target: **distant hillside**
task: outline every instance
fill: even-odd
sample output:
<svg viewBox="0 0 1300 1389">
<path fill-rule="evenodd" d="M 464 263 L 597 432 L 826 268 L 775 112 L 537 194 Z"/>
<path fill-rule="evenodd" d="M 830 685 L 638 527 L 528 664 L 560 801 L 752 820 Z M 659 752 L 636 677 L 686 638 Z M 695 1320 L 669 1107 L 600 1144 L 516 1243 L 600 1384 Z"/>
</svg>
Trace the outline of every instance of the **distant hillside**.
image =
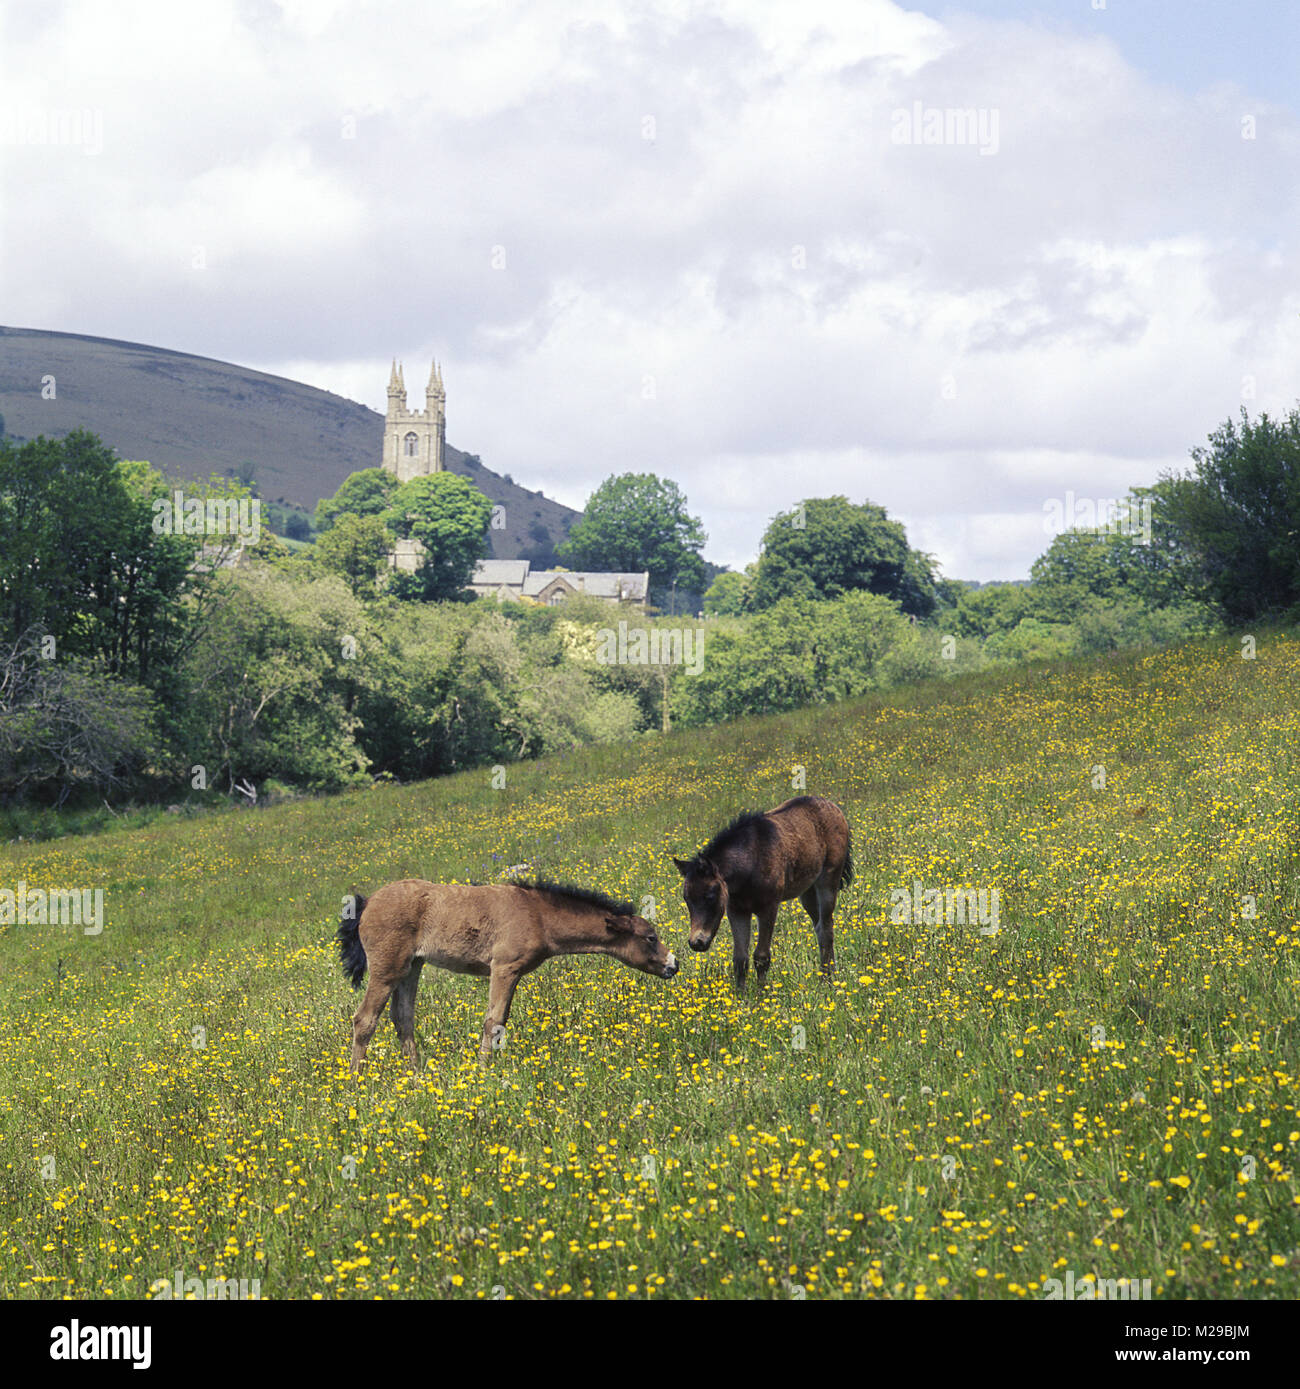
<svg viewBox="0 0 1300 1389">
<path fill-rule="evenodd" d="M 174 479 L 203 478 L 253 462 L 259 494 L 269 502 L 282 499 L 310 510 L 322 496 L 332 495 L 349 473 L 379 464 L 384 416 L 366 406 L 308 385 L 212 359 L 146 345 L 90 336 L 0 326 L 0 409 L 7 437 L 61 436 L 79 426 L 90 429 L 125 458 L 145 459 Z M 477 458 L 446 444 L 446 467 L 468 478 L 494 502 L 504 506 L 506 527 L 490 532 L 496 558 L 527 558 L 546 565 L 579 513 L 486 469 Z M 57 399 L 42 400 L 42 378 L 55 377 Z"/>
</svg>

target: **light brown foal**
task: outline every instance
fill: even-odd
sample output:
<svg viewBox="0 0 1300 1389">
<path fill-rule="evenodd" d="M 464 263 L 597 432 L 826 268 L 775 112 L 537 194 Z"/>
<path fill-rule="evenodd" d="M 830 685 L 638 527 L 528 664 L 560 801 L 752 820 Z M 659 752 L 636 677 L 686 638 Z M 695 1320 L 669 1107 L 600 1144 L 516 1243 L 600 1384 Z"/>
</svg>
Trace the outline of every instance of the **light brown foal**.
<svg viewBox="0 0 1300 1389">
<path fill-rule="evenodd" d="M 669 979 L 677 972 L 678 964 L 649 921 L 637 915 L 631 903 L 616 901 L 596 891 L 543 881 L 490 885 L 443 885 L 415 878 L 391 882 L 370 896 L 349 898 L 337 936 L 345 974 L 357 989 L 369 967 L 370 981 L 353 1020 L 352 1071 L 358 1071 L 391 994 L 393 1021 L 412 1071 L 417 1067 L 414 1027 L 415 1002 L 421 969 L 426 962 L 445 969 L 489 978 L 488 1008 L 482 1031 L 480 1058 L 486 1062 L 502 1046 L 514 991 L 521 978 L 553 956 L 583 953 L 610 954 L 632 968 Z"/>
</svg>

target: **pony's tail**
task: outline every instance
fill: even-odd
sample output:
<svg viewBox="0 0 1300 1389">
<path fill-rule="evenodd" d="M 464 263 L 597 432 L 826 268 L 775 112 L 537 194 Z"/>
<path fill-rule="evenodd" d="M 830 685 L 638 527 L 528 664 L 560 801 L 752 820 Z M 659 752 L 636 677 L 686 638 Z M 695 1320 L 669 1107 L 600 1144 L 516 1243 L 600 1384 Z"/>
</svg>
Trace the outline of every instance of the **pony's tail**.
<svg viewBox="0 0 1300 1389">
<path fill-rule="evenodd" d="M 852 849 L 852 839 L 850 830 L 849 834 L 841 880 L 841 886 L 848 886 L 854 881 L 854 867 Z"/>
<path fill-rule="evenodd" d="M 344 973 L 354 989 L 359 988 L 367 969 L 367 956 L 359 935 L 359 922 L 368 900 L 365 896 L 353 893 L 344 909 L 337 935 L 340 956 Z"/>
</svg>

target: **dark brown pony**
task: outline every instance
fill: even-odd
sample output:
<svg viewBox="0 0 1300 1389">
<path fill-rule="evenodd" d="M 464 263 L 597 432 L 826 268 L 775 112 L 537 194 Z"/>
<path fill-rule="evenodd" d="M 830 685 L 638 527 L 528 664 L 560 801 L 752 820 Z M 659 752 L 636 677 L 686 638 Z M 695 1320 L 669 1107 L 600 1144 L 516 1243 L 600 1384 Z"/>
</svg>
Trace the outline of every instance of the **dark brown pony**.
<svg viewBox="0 0 1300 1389">
<path fill-rule="evenodd" d="M 393 1022 L 413 1072 L 417 1065 L 414 1029 L 415 1002 L 421 968 L 427 962 L 448 970 L 489 977 L 489 1000 L 479 1055 L 486 1061 L 502 1044 L 515 988 L 521 978 L 555 955 L 600 953 L 614 956 L 631 967 L 669 979 L 678 971 L 675 958 L 658 937 L 654 925 L 636 914 L 632 905 L 586 889 L 543 881 L 490 885 L 443 885 L 413 878 L 386 884 L 370 897 L 354 896 L 346 906 L 337 936 L 345 974 L 357 989 L 369 966 L 370 982 L 353 1019 L 352 1070 L 358 1070 L 391 994 Z"/>
<path fill-rule="evenodd" d="M 708 950 L 725 914 L 733 936 L 733 965 L 737 987 L 743 987 L 749 964 L 751 918 L 757 917 L 758 933 L 752 961 L 760 981 L 770 967 L 772 938 L 780 903 L 798 897 L 815 927 L 823 974 L 831 975 L 834 965 L 832 916 L 839 892 L 853 877 L 851 832 L 841 807 L 823 797 L 803 796 L 789 800 L 769 812 L 743 814 L 716 835 L 691 861 L 673 860 L 684 879 L 683 895 L 690 913 L 689 945 L 696 951 Z"/>
</svg>

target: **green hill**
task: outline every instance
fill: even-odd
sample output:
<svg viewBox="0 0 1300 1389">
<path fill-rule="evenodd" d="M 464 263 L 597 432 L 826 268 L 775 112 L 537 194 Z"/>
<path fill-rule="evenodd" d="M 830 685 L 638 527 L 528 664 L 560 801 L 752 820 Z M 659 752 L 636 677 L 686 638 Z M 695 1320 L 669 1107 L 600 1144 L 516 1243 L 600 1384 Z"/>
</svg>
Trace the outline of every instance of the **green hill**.
<svg viewBox="0 0 1300 1389">
<path fill-rule="evenodd" d="M 125 458 L 144 459 L 175 479 L 202 478 L 253 462 L 259 491 L 266 500 L 285 500 L 311 510 L 322 496 L 332 495 L 349 473 L 379 464 L 384 416 L 356 402 L 304 384 L 216 360 L 152 346 L 68 333 L 0 327 L 0 410 L 8 437 L 62 436 L 76 427 L 89 428 Z M 505 506 L 505 528 L 490 531 L 494 556 L 548 562 L 579 513 L 502 477 L 448 442 L 445 452 L 447 468 L 468 478 L 494 502 Z M 42 381 L 54 377 L 55 399 L 42 399 Z"/>
<path fill-rule="evenodd" d="M 106 925 L 99 936 L 42 924 L 0 926 L 0 1291 L 7 1297 L 141 1295 L 156 1278 L 261 1278 L 263 1297 L 1041 1297 L 1109 1284 L 1109 1296 L 1294 1298 L 1300 1291 L 1297 789 L 1300 640 L 1263 632 L 1253 661 L 1231 640 L 935 681 L 864 701 L 660 737 L 509 767 L 501 790 L 487 768 L 442 780 L 0 850 L 0 886 L 103 887 Z M 506 1049 L 485 1072 L 474 1058 L 486 995 L 480 982 L 426 968 L 416 1009 L 422 1076 L 407 1076 L 386 1021 L 358 1081 L 347 1074 L 353 995 L 341 979 L 330 938 L 345 894 L 401 876 L 492 880 L 515 863 L 634 899 L 684 961 L 671 983 L 592 957 L 549 961 L 518 990 Z M 856 881 L 839 902 L 835 983 L 817 977 L 812 932 L 797 903 L 781 908 L 767 990 L 733 995 L 725 926 L 709 955 L 690 955 L 674 864 L 741 808 L 772 806 L 805 786 L 843 803 L 855 835 Z M 998 892 L 996 922 L 899 916 L 918 889 Z"/>
</svg>

